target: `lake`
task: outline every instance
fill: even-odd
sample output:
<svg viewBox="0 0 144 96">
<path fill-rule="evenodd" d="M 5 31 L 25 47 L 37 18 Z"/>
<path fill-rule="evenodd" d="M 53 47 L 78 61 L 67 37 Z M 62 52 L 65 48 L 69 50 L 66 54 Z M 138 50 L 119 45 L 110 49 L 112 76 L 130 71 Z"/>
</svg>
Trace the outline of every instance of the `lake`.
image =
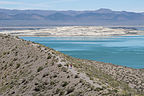
<svg viewBox="0 0 144 96">
<path fill-rule="evenodd" d="M 106 38 L 88 37 L 20 37 L 23 39 L 32 41 L 43 44 L 44 45 L 49 47 L 66 54 L 77 58 L 93 60 L 100 61 L 108 63 L 113 63 L 113 64 L 125 66 L 133 68 L 144 68 L 144 36 L 122 36 L 118 37 Z"/>
</svg>

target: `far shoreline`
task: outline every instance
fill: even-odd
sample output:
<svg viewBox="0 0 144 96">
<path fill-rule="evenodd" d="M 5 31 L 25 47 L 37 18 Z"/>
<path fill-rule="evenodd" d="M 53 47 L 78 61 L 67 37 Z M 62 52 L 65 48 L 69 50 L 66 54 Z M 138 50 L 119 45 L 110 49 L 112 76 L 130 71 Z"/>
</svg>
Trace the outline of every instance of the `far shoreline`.
<svg viewBox="0 0 144 96">
<path fill-rule="evenodd" d="M 49 36 L 45 36 L 39 35 L 41 36 L 37 35 L 18 35 L 18 37 L 89 37 L 102 38 L 111 38 L 115 37 L 128 36 L 144 36 L 144 35 L 118 35 L 104 36 L 97 36 L 89 35 L 85 36 L 81 35 L 75 35 L 77 36 L 70 35 L 66 36 L 68 35 L 63 36 L 65 35 L 61 36 L 63 35 L 56 36 L 58 35 L 55 35 L 51 36 L 53 35 Z"/>
<path fill-rule="evenodd" d="M 79 37 L 77 36 L 82 37 L 104 37 L 121 36 L 131 36 L 144 35 L 144 30 L 139 30 L 129 29 L 129 28 L 127 29 L 119 27 L 117 28 L 112 28 L 100 26 L 62 26 L 60 27 L 50 27 L 44 28 L 32 29 L 12 30 L 4 30 L 3 32 L 3 29 L 0 33 L 5 34 L 9 34 L 14 36 L 29 37 Z"/>
</svg>

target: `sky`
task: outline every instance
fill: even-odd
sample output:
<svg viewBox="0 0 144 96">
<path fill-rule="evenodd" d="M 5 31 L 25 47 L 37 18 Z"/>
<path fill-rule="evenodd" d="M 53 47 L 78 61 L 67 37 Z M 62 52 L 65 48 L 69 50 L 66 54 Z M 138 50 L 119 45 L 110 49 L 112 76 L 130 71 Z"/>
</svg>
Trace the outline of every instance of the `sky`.
<svg viewBox="0 0 144 96">
<path fill-rule="evenodd" d="M 144 12 L 144 0 L 0 0 L 0 8 L 13 9 L 34 9 L 51 10 L 96 10 L 102 8 L 106 8 L 111 9 L 117 11 L 127 11 L 140 12 Z"/>
</svg>

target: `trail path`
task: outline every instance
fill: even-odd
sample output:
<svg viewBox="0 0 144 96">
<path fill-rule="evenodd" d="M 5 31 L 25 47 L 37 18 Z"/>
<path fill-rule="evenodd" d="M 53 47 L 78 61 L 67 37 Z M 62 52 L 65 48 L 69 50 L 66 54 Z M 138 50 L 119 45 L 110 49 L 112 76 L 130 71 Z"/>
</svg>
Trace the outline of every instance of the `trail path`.
<svg viewBox="0 0 144 96">
<path fill-rule="evenodd" d="M 93 82 L 93 80 L 89 80 L 91 79 L 84 73 L 81 73 L 77 71 L 76 70 L 74 67 L 71 69 L 70 68 L 68 69 L 72 74 L 76 75 L 80 76 L 78 77 L 84 80 L 92 85 L 97 88 L 97 87 L 101 88 L 103 87 L 98 84 Z M 78 75 L 78 73 L 79 73 L 79 74 Z"/>
<path fill-rule="evenodd" d="M 78 72 L 73 66 L 72 68 L 68 68 L 68 72 L 69 71 L 74 75 L 78 75 L 79 77 L 80 78 L 84 80 L 89 83 L 96 88 L 101 88 L 103 87 L 98 84 L 93 82 L 93 80 L 89 80 L 91 79 L 84 73 Z M 60 59 L 59 60 L 58 64 L 62 64 L 62 65 L 67 68 L 66 66 L 65 66 L 66 62 L 61 62 L 61 58 L 58 56 L 56 57 Z"/>
<path fill-rule="evenodd" d="M 93 82 L 93 80 L 89 80 L 91 79 L 84 73 L 79 72 L 75 69 L 77 68 L 71 67 L 73 68 L 68 68 L 68 70 L 69 71 L 74 75 L 78 75 L 79 77 L 80 78 L 84 80 L 89 83 L 96 88 L 101 88 L 103 87 L 98 84 Z M 68 64 L 66 62 L 62 62 L 62 58 L 60 56 L 56 56 L 56 57 L 58 60 L 57 64 L 62 64 L 62 66 L 67 68 L 65 65 Z M 44 46 L 43 48 L 42 46 L 41 50 L 45 51 L 46 53 L 50 53 L 54 58 L 54 53 L 53 55 L 51 50 L 45 50 Z M 35 44 L 32 45 L 36 47 L 36 46 L 40 46 L 39 45 Z M 50 52 L 48 52 L 48 51 L 49 51 Z"/>
</svg>

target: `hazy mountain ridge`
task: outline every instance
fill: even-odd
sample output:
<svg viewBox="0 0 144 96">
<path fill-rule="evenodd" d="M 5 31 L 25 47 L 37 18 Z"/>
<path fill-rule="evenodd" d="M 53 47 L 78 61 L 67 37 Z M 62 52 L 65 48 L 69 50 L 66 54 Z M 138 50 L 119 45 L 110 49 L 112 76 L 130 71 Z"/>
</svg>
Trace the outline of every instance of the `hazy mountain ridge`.
<svg viewBox="0 0 144 96">
<path fill-rule="evenodd" d="M 129 24 L 141 24 L 144 19 L 144 14 L 142 13 L 129 12 L 123 11 L 113 11 L 109 9 L 101 9 L 94 11 L 74 11 L 70 10 L 68 11 L 64 11 L 42 10 L 16 10 L 0 9 L 0 20 L 34 20 L 38 22 L 37 24 L 42 24 L 39 22 L 42 22 L 42 20 L 46 20 L 48 23 L 49 24 L 75 24 L 73 25 L 80 24 L 99 24 L 114 23 L 114 24 L 116 23 L 120 25 L 121 23 L 121 22 L 128 25 Z M 33 21 L 29 22 L 31 23 L 35 22 Z M 40 19 L 41 21 L 39 21 Z M 4 24 L 3 22 L 2 24 Z M 32 25 L 34 25 L 33 23 Z"/>
</svg>

